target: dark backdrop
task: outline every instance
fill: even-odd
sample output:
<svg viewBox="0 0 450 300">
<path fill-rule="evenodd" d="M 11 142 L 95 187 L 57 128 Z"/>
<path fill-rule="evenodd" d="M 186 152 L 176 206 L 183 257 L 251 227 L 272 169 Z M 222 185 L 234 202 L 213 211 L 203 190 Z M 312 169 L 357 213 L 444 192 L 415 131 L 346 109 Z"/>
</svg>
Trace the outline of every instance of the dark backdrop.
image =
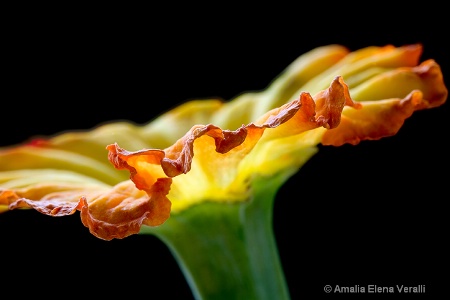
<svg viewBox="0 0 450 300">
<path fill-rule="evenodd" d="M 449 47 L 433 28 L 401 26 L 367 30 L 355 23 L 344 26 L 338 23 L 319 26 L 319 20 L 307 22 L 293 16 L 280 20 L 254 15 L 252 19 L 242 16 L 215 17 L 199 15 L 172 16 L 156 22 L 156 13 L 137 17 L 96 11 L 96 15 L 82 14 L 53 16 L 16 21 L 4 47 L 8 49 L 5 86 L 0 109 L 1 146 L 18 143 L 34 135 L 50 135 L 66 130 L 89 129 L 103 122 L 121 119 L 144 123 L 185 100 L 212 97 L 229 99 L 244 91 L 262 89 L 298 56 L 316 47 L 334 43 L 342 44 L 353 50 L 373 45 L 423 43 L 423 59 L 434 58 L 442 67 L 447 84 L 450 76 Z M 324 147 L 293 177 L 280 189 L 274 209 L 274 228 L 284 269 L 293 299 L 324 295 L 323 285 L 363 286 L 374 284 L 380 286 L 425 285 L 428 296 L 443 288 L 435 272 L 444 270 L 444 242 L 448 235 L 444 206 L 448 199 L 448 162 L 447 149 L 449 108 L 447 104 L 439 108 L 414 113 L 396 136 L 373 142 L 364 142 L 357 146 Z M 159 295 L 188 299 L 192 297 L 185 280 L 165 245 L 152 236 L 138 236 L 107 242 L 95 239 L 81 223 L 78 214 L 62 218 L 51 218 L 32 211 L 13 211 L 0 215 L 0 226 L 3 287 L 19 294 L 31 292 L 36 295 L 102 295 L 108 297 L 120 292 L 128 295 L 127 299 Z"/>
</svg>

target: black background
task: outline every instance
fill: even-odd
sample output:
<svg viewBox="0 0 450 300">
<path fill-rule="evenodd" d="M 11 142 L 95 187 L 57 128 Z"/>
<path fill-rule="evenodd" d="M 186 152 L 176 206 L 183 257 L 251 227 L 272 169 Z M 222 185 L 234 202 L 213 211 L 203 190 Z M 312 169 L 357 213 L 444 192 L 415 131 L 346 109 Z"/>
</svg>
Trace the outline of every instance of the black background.
<svg viewBox="0 0 450 300">
<path fill-rule="evenodd" d="M 245 91 L 262 89 L 298 56 L 316 47 L 334 43 L 345 45 L 352 50 L 377 45 L 422 43 L 424 47 L 423 60 L 433 58 L 441 65 L 447 85 L 450 76 L 449 47 L 432 15 L 418 21 L 388 17 L 392 26 L 367 29 L 356 23 L 341 24 L 339 18 L 328 24 L 311 12 L 312 21 L 306 21 L 301 14 L 282 15 L 268 8 L 264 15 L 251 10 L 240 13 L 189 13 L 175 14 L 149 9 L 135 8 L 123 11 L 117 6 L 113 12 L 101 8 L 90 14 L 89 8 L 73 14 L 68 8 L 58 13 L 20 15 L 7 28 L 8 37 L 3 46 L 7 50 L 5 76 L 0 111 L 0 146 L 19 143 L 34 135 L 50 135 L 66 130 L 89 129 L 103 122 L 122 119 L 145 123 L 185 100 L 215 97 L 229 99 Z M 448 237 L 448 223 L 444 208 L 448 198 L 448 160 L 447 152 L 449 107 L 447 102 L 443 107 L 414 113 L 396 136 L 378 141 L 364 142 L 357 146 L 324 147 L 294 176 L 280 189 L 274 208 L 274 226 L 282 262 L 292 298 L 299 299 L 309 295 L 324 296 L 323 285 L 362 286 L 373 284 L 380 286 L 425 285 L 427 296 L 445 290 L 437 272 L 448 273 L 445 241 Z M 153 236 L 137 236 L 106 242 L 91 236 L 76 214 L 70 217 L 52 218 L 33 211 L 11 211 L 0 216 L 2 286 L 19 295 L 63 296 L 86 295 L 108 297 L 123 293 L 129 299 L 143 296 L 152 299 L 157 295 L 186 299 L 192 298 L 189 288 L 167 248 Z M 386 21 L 382 15 L 373 22 Z"/>
</svg>

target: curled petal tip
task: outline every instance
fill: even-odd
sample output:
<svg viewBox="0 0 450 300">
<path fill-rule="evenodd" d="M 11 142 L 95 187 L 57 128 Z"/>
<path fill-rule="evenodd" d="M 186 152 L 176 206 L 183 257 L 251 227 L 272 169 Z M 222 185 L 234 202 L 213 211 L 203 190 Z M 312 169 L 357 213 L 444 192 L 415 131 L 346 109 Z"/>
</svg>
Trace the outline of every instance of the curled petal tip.
<svg viewBox="0 0 450 300">
<path fill-rule="evenodd" d="M 64 216 L 71 215 L 81 208 L 81 202 L 75 203 L 77 202 L 69 202 L 61 201 L 61 199 L 53 199 L 36 201 L 25 198 L 19 198 L 14 201 L 10 203 L 9 208 L 10 210 L 14 209 L 27 207 L 32 208 L 46 215 L 53 216 Z"/>
<path fill-rule="evenodd" d="M 139 232 L 142 225 L 154 226 L 158 226 L 162 224 L 170 217 L 171 203 L 166 196 L 169 192 L 172 181 L 170 178 L 159 178 L 146 194 L 135 189 L 133 185 L 128 183 L 120 184 L 114 188 L 114 192 L 100 197 L 88 202 L 86 198 L 81 198 L 81 219 L 83 224 L 88 227 L 91 233 L 97 237 L 104 240 L 121 239 Z"/>
<path fill-rule="evenodd" d="M 330 87 L 320 92 L 314 96 L 316 107 L 316 122 L 327 129 L 331 129 L 336 127 L 340 124 L 342 109 L 343 111 L 344 106 L 350 106 L 356 109 L 362 108 L 361 104 L 353 101 L 350 95 L 348 87 L 341 76 L 336 76 L 330 85 Z"/>
</svg>

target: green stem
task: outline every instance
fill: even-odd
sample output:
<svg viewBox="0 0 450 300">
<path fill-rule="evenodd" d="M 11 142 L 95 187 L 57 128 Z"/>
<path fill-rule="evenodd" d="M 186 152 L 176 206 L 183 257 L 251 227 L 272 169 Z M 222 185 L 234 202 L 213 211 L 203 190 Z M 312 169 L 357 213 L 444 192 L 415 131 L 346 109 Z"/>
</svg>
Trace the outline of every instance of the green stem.
<svg viewBox="0 0 450 300">
<path fill-rule="evenodd" d="M 163 226 L 152 228 L 144 228 L 141 232 L 155 234 L 169 247 L 178 263 L 196 299 L 259 299 L 274 299 L 281 300 L 290 298 L 277 248 L 272 225 L 273 211 L 273 204 L 276 190 L 280 182 L 274 180 L 272 186 L 266 181 L 256 186 L 264 186 L 264 191 L 254 194 L 255 198 L 246 202 L 228 204 L 206 201 L 199 204 L 177 214 L 173 214 Z"/>
</svg>

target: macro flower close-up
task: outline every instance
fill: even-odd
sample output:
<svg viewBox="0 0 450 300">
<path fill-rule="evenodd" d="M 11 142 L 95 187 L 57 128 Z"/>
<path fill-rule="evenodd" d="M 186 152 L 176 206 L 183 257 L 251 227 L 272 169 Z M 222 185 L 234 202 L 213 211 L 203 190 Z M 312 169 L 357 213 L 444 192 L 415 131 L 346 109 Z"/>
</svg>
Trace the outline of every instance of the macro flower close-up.
<svg viewBox="0 0 450 300">
<path fill-rule="evenodd" d="M 278 190 L 316 154 L 319 146 L 338 147 L 349 145 L 357 147 L 363 141 L 375 141 L 396 135 L 402 127 L 418 110 L 437 109 L 446 102 L 448 93 L 439 63 L 433 59 L 421 60 L 424 45 L 418 44 L 371 46 L 355 50 L 336 44 L 320 46 L 302 54 L 288 66 L 265 88 L 259 91 L 246 91 L 228 100 L 211 98 L 188 100 L 144 124 L 137 124 L 124 120 L 105 123 L 89 130 L 69 130 L 49 136 L 34 136 L 24 142 L 0 148 L 0 212 L 7 215 L 11 210 L 30 209 L 51 217 L 60 217 L 79 214 L 81 223 L 93 235 L 106 243 L 115 239 L 125 239 L 134 235 L 153 235 L 167 245 L 181 269 L 196 299 L 289 299 L 290 295 L 279 256 L 272 223 L 274 202 Z"/>
</svg>

